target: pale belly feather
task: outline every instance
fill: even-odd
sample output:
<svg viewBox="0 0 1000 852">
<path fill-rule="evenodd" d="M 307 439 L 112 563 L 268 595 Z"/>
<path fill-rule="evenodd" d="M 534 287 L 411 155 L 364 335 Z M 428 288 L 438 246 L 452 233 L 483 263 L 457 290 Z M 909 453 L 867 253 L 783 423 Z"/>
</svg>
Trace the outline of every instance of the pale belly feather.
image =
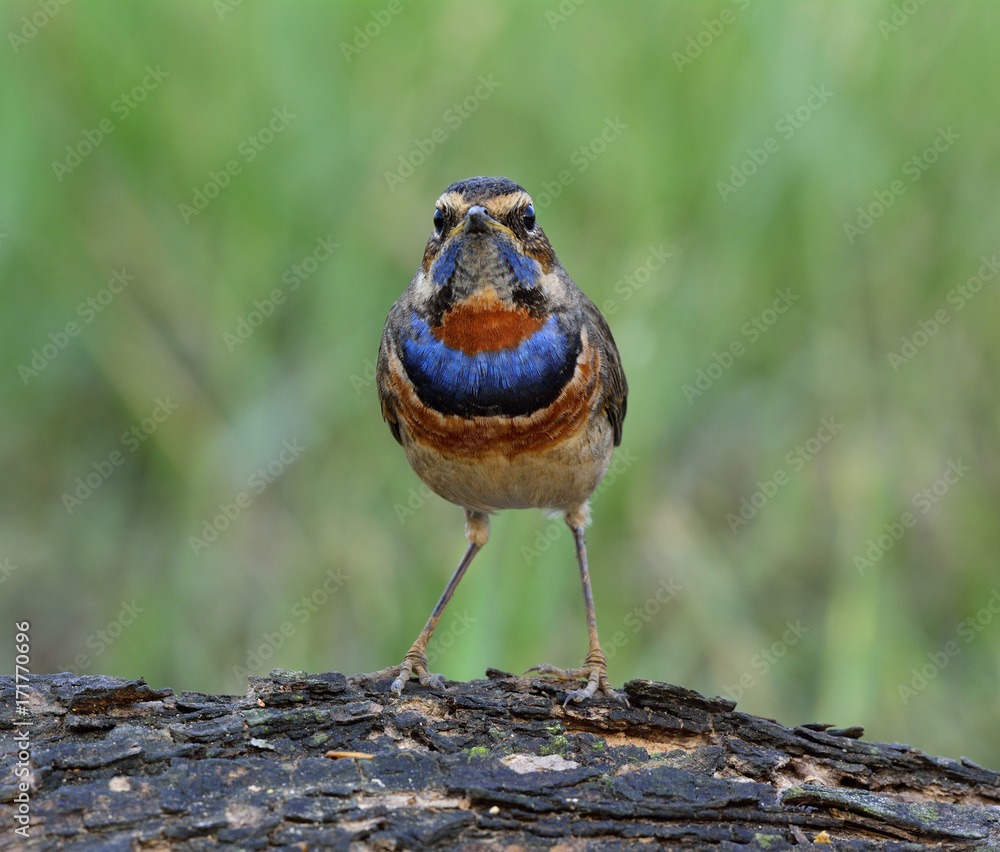
<svg viewBox="0 0 1000 852">
<path fill-rule="evenodd" d="M 505 509 L 544 508 L 572 511 L 585 503 L 607 471 L 613 450 L 612 427 L 605 417 L 596 417 L 558 445 L 509 457 L 500 452 L 476 458 L 464 458 L 446 454 L 411 440 L 403 441 L 412 468 L 430 488 L 445 499 L 467 508 L 489 512 Z"/>
</svg>

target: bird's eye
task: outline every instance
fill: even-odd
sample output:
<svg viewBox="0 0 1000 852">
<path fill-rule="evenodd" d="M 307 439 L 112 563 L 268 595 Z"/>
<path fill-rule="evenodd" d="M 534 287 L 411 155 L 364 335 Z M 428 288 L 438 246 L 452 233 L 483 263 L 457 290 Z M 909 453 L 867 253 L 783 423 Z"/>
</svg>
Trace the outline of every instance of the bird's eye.
<svg viewBox="0 0 1000 852">
<path fill-rule="evenodd" d="M 535 212 L 532 205 L 529 204 L 523 211 L 523 220 L 525 228 L 530 231 L 534 228 L 536 220 Z"/>
<path fill-rule="evenodd" d="M 435 209 L 433 216 L 433 221 L 435 229 L 439 234 L 443 230 L 445 223 L 445 217 L 443 211 L 439 209 Z"/>
</svg>

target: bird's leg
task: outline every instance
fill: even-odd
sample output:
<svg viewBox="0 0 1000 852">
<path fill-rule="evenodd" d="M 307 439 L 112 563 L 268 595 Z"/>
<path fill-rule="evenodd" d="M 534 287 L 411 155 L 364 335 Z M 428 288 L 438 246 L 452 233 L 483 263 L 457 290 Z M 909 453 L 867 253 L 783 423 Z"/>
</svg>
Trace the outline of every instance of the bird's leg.
<svg viewBox="0 0 1000 852">
<path fill-rule="evenodd" d="M 592 697 L 597 692 L 627 704 L 625 697 L 610 686 L 607 677 L 607 663 L 599 642 L 593 598 L 588 568 L 584 532 L 588 514 L 586 503 L 580 510 L 567 513 L 566 520 L 574 536 L 580 572 L 589 638 L 589 651 L 582 667 L 571 669 L 561 669 L 546 663 L 531 667 L 527 671 L 547 675 L 566 680 L 587 680 L 586 686 L 569 692 L 564 702 L 564 708 L 570 701 L 581 702 Z"/>
<path fill-rule="evenodd" d="M 473 559 L 489 538 L 489 518 L 485 513 L 466 509 L 466 535 L 468 546 L 460 562 L 421 632 L 405 656 L 401 664 L 376 673 L 371 677 L 395 675 L 391 688 L 399 696 L 411 676 L 416 674 L 421 685 L 442 689 L 444 685 L 442 675 L 429 672 L 426 652 L 428 643 L 448 603 Z"/>
</svg>

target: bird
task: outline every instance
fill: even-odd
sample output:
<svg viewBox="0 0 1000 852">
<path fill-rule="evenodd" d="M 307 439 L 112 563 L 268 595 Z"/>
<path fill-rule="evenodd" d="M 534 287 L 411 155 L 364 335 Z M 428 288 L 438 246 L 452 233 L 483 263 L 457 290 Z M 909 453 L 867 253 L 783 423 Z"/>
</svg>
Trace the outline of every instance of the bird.
<svg viewBox="0 0 1000 852">
<path fill-rule="evenodd" d="M 394 678 L 390 690 L 399 696 L 413 676 L 424 686 L 444 690 L 443 676 L 429 672 L 426 650 L 434 629 L 469 566 L 490 536 L 490 515 L 501 510 L 539 508 L 562 516 L 572 532 L 581 580 L 589 639 L 588 652 L 580 668 L 559 668 L 543 662 L 526 670 L 574 685 L 563 703 L 587 701 L 597 695 L 625 701 L 607 679 L 607 661 L 599 643 L 584 532 L 590 518 L 589 499 L 608 470 L 614 447 L 620 445 L 628 392 L 619 352 L 605 318 L 564 269 L 537 220 L 532 198 L 523 187 L 508 178 L 479 176 L 453 182 L 435 202 L 432 231 L 416 274 L 388 313 L 379 349 L 375 375 L 382 415 L 418 477 L 435 493 L 464 509 L 467 549 L 427 622 L 401 663 L 372 675 Z"/>
</svg>

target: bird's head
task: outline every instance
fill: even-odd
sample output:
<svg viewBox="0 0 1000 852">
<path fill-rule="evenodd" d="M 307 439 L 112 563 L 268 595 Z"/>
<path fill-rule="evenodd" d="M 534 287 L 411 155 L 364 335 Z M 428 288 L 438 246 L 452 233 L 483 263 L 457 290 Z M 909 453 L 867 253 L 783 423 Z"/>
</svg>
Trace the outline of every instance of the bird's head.
<svg viewBox="0 0 1000 852">
<path fill-rule="evenodd" d="M 536 218 L 531 198 L 521 186 L 505 177 L 474 177 L 449 185 L 436 203 L 433 215 L 434 229 L 425 249 L 422 266 L 422 295 L 443 311 L 455 304 L 470 301 L 498 302 L 511 307 L 537 307 L 543 296 L 542 280 L 559 262 Z"/>
<path fill-rule="evenodd" d="M 434 231 L 427 244 L 421 267 L 388 316 L 382 354 L 383 371 L 391 371 L 393 355 L 422 403 L 438 413 L 463 417 L 527 415 L 555 402 L 575 374 L 586 340 L 598 341 L 602 330 L 591 325 L 596 310 L 562 267 L 536 219 L 531 197 L 517 183 L 502 177 L 474 177 L 454 183 L 437 199 L 433 216 Z"/>
</svg>

